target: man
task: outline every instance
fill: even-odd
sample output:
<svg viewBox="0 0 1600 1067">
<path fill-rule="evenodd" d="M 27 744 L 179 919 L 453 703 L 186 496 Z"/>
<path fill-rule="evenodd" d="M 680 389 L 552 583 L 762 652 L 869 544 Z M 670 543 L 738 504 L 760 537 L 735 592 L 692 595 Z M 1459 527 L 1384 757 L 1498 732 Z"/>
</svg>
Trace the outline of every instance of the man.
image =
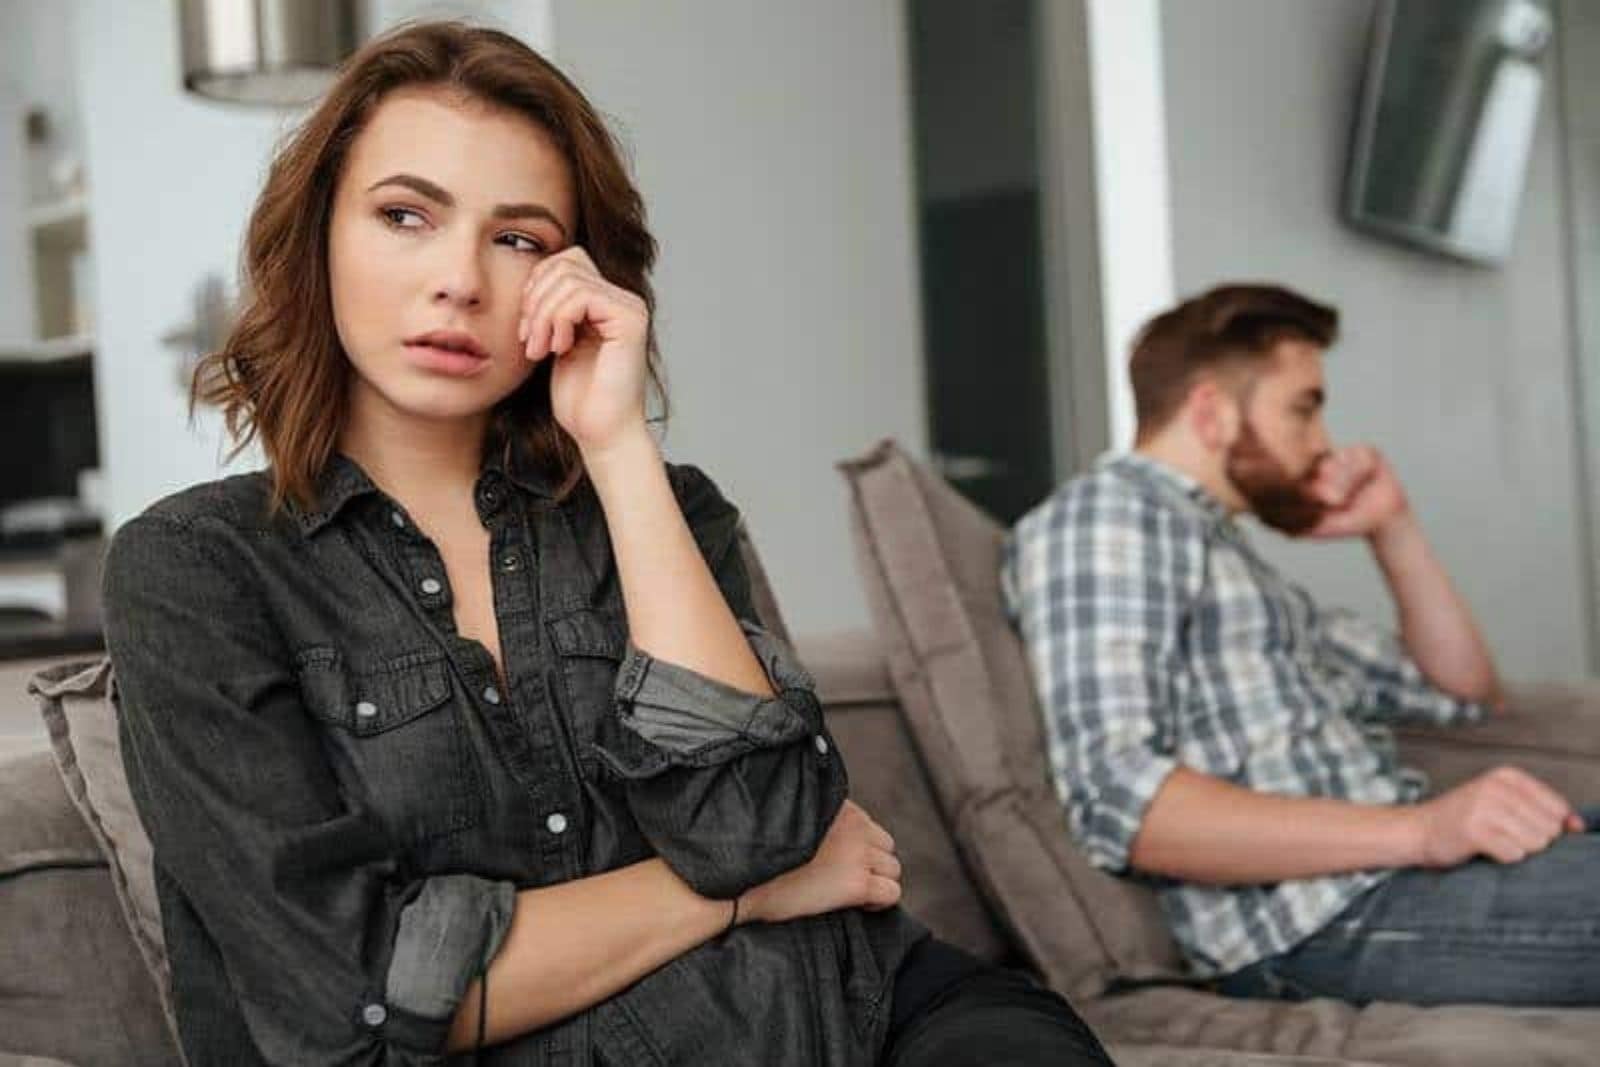
<svg viewBox="0 0 1600 1067">
<path fill-rule="evenodd" d="M 1324 421 L 1323 352 L 1337 337 L 1337 312 L 1280 287 L 1229 284 L 1187 301 L 1150 321 L 1134 344 L 1130 370 L 1139 426 L 1133 453 L 1107 456 L 1022 518 L 1007 538 L 1002 578 L 1008 610 L 1024 638 L 1041 701 L 1055 782 L 1077 841 L 1097 867 L 1153 882 L 1172 930 L 1195 971 L 1234 995 L 1518 1004 L 1600 1004 L 1600 841 L 1561 795 L 1523 771 L 1503 766 L 1427 800 L 1422 775 L 1398 765 L 1390 723 L 1469 724 L 1501 709 L 1501 686 L 1477 625 L 1433 551 L 1390 464 L 1371 446 L 1331 447 Z M 1255 552 L 1234 517 L 1243 512 L 1301 539 L 1365 538 L 1398 608 L 1399 635 L 1318 603 Z"/>
</svg>

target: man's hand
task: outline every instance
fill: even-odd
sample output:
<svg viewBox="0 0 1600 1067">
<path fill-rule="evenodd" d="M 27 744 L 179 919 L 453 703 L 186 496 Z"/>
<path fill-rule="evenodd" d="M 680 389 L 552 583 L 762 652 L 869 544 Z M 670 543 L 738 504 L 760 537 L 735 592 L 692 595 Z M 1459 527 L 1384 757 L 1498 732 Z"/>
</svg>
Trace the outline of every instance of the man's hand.
<svg viewBox="0 0 1600 1067">
<path fill-rule="evenodd" d="M 1564 832 L 1584 832 L 1584 821 L 1560 795 L 1544 783 L 1515 767 L 1500 766 L 1412 808 L 1416 836 L 1416 862 L 1423 867 L 1451 868 L 1482 854 L 1507 865 L 1544 850 Z"/>
<path fill-rule="evenodd" d="M 1311 480 L 1311 491 L 1329 507 L 1319 522 L 1304 533 L 1303 537 L 1324 539 L 1371 535 L 1387 524 L 1403 518 L 1410 513 L 1408 498 L 1391 466 L 1377 449 L 1366 444 L 1335 449 L 1320 462 Z"/>
</svg>

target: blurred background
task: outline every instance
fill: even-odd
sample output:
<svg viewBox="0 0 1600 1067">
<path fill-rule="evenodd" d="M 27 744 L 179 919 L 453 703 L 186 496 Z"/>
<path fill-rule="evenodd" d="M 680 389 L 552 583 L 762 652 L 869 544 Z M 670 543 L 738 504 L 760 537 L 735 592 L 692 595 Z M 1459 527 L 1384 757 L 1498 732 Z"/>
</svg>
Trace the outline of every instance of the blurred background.
<svg viewBox="0 0 1600 1067">
<path fill-rule="evenodd" d="M 1594 471 L 1600 456 L 1600 5 L 1526 0 L 604 0 L 322 3 L 83 0 L 0 0 L 0 659 L 17 662 L 98 647 L 98 555 L 114 527 L 171 490 L 262 462 L 248 451 L 226 468 L 219 420 L 185 421 L 187 378 L 197 354 L 217 343 L 236 295 L 240 238 L 274 142 L 306 112 L 287 82 L 206 77 L 203 32 L 271 24 L 295 28 L 310 51 L 416 16 L 467 16 L 516 34 L 564 68 L 612 120 L 631 158 L 661 247 L 659 328 L 673 401 L 668 453 L 706 468 L 745 513 L 793 629 L 806 633 L 866 625 L 836 462 L 893 436 L 1005 522 L 1105 451 L 1132 441 L 1123 363 L 1131 334 L 1148 315 L 1222 279 L 1277 280 L 1342 309 L 1345 337 L 1327 361 L 1334 434 L 1385 448 L 1510 677 L 1578 677 L 1597 667 Z M 1389 617 L 1381 580 L 1361 545 L 1297 545 L 1263 534 L 1265 550 L 1326 601 Z"/>
</svg>

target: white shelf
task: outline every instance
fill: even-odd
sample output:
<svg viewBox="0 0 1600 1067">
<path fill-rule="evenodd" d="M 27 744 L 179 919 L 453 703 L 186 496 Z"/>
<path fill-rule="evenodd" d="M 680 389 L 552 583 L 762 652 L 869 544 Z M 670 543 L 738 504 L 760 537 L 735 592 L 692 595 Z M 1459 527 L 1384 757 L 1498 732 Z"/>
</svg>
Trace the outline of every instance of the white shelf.
<svg viewBox="0 0 1600 1067">
<path fill-rule="evenodd" d="M 32 362 L 48 363 L 92 355 L 95 339 L 90 335 L 75 335 L 33 342 L 15 343 L 0 342 L 0 363 Z"/>
<path fill-rule="evenodd" d="M 27 211 L 28 224 L 36 230 L 40 230 L 82 223 L 87 215 L 87 200 L 82 194 L 72 196 L 56 201 L 33 205 Z"/>
<path fill-rule="evenodd" d="M 70 256 L 73 252 L 83 249 L 87 243 L 87 202 L 83 196 L 79 195 L 52 202 L 30 206 L 26 213 L 28 227 L 33 236 L 36 248 L 41 255 Z"/>
</svg>

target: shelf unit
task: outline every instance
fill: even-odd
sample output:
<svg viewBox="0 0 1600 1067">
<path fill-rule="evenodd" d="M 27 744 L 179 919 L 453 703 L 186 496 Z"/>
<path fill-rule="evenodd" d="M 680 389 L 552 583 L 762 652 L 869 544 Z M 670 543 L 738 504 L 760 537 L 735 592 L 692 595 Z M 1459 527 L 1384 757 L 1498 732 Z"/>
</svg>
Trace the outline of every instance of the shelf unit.
<svg viewBox="0 0 1600 1067">
<path fill-rule="evenodd" d="M 31 237 L 35 283 L 36 312 L 39 337 L 53 339 L 86 334 L 91 328 L 88 294 L 77 291 L 89 278 L 85 268 L 75 276 L 74 264 L 79 255 L 87 256 L 89 250 L 86 201 L 80 194 L 59 201 L 30 206 L 27 210 L 27 226 Z"/>
<path fill-rule="evenodd" d="M 0 344 L 11 350 L 38 342 L 84 337 L 93 331 L 89 260 L 88 202 L 81 186 L 44 202 L 33 201 L 28 178 L 30 148 L 26 139 L 26 106 L 11 88 L 0 81 L 0 287 Z"/>
</svg>

